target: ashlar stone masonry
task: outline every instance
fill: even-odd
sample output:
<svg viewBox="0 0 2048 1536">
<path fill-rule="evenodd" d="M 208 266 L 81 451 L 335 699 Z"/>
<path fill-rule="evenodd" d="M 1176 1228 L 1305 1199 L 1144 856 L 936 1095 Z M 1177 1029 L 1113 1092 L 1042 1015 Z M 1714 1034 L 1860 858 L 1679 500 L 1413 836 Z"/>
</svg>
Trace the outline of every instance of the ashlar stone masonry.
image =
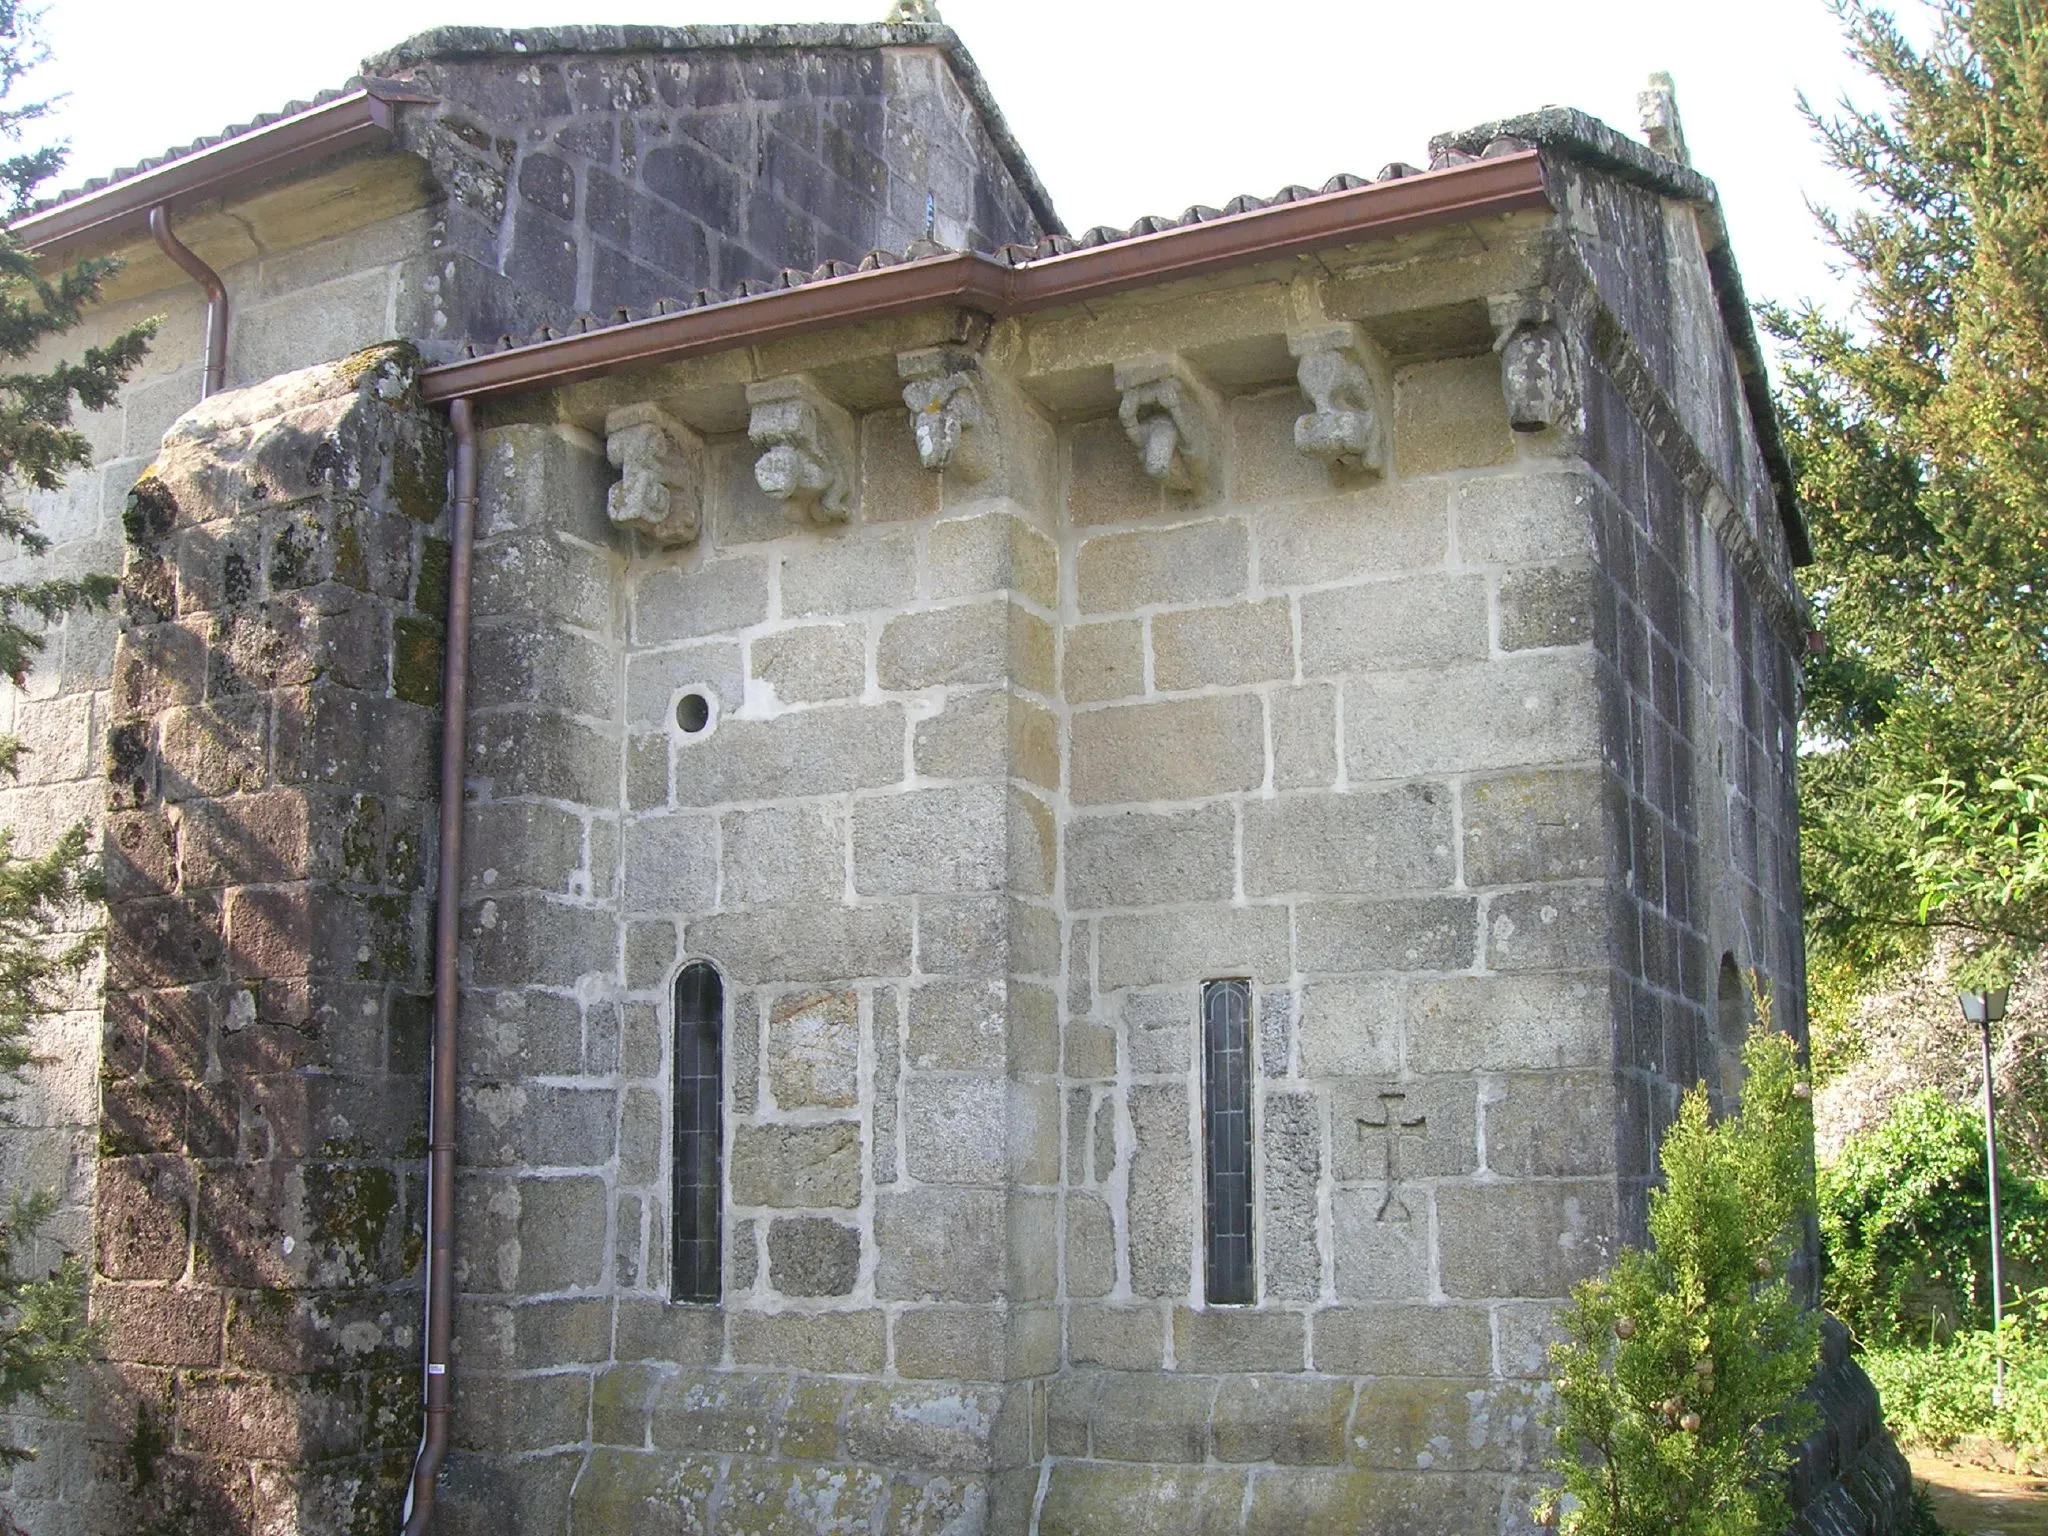
<svg viewBox="0 0 2048 1536">
<path fill-rule="evenodd" d="M 1552 1311 L 1640 1230 L 1658 1136 L 1695 1080 L 1732 1100 L 1748 975 L 1804 1035 L 1793 764 L 1803 531 L 1745 370 L 1754 361 L 1709 184 L 1581 117 L 1553 113 L 1438 144 L 1439 171 L 1520 154 L 1542 168 L 1543 206 L 1337 240 L 1026 312 L 944 301 L 864 312 L 839 267 L 819 268 L 805 326 L 701 345 L 483 399 L 464 815 L 455 1437 L 435 1529 L 457 1534 L 1523 1532 L 1543 1476 Z M 807 265 L 874 227 L 977 246 L 1042 234 L 1051 212 L 941 29 L 911 24 L 866 37 L 440 34 L 384 61 L 422 97 L 399 121 L 447 238 L 445 308 L 397 344 L 255 382 L 181 416 L 126 502 L 126 622 L 106 677 L 57 691 L 104 715 L 111 932 L 94 1220 L 95 1305 L 111 1332 L 71 1471 L 22 1503 L 37 1531 L 352 1533 L 394 1529 L 416 1414 L 424 1026 L 446 560 L 445 418 L 423 399 L 453 329 L 628 304 L 672 270 L 737 273 L 754 299 L 753 252 Z M 1834 1334 L 1817 1395 L 1829 1418 L 1796 1475 L 1803 1531 L 1893 1531 L 1904 1485 L 1868 1385 Z M 675 1273 L 682 1238 L 720 1253 L 706 1300 Z M 1219 1232 L 1249 1246 L 1241 1296 L 1221 1283 Z M 1013 269 L 1105 241 L 1009 252 Z"/>
</svg>

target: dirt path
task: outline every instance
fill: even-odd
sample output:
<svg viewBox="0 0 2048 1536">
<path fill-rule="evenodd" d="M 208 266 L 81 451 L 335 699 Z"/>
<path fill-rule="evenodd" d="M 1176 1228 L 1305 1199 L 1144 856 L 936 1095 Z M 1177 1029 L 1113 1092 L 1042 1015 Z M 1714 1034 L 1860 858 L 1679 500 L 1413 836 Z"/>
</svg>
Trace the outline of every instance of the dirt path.
<svg viewBox="0 0 2048 1536">
<path fill-rule="evenodd" d="M 2048 1536 L 2048 1479 L 2018 1476 L 1958 1463 L 1923 1453 L 1910 1457 L 1914 1480 L 1930 1484 L 1939 1523 L 1953 1536 Z"/>
</svg>

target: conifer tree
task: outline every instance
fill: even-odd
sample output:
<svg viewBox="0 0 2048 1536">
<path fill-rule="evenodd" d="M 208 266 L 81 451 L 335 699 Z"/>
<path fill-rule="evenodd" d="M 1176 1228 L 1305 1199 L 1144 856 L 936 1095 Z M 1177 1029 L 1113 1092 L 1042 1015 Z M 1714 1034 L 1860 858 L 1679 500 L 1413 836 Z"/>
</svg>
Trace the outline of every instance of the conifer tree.
<svg viewBox="0 0 2048 1536">
<path fill-rule="evenodd" d="M 1786 346 L 1781 408 L 1819 558 L 1807 581 L 1826 650 L 1810 660 L 1802 799 L 1803 860 L 1816 985 L 1841 1001 L 1896 962 L 1921 959 L 1933 934 L 1950 933 L 1975 960 L 1963 982 L 1997 984 L 2048 941 L 2048 426 L 2048 4 L 2041 0 L 1938 0 L 1933 44 L 1916 51 L 1892 17 L 1862 0 L 1837 0 L 1852 54 L 1884 92 L 1880 107 L 1810 115 L 1829 157 L 1866 194 L 1867 206 L 1822 221 L 1856 283 L 1855 320 L 1843 324 L 1814 309 L 1765 316 Z"/>
<path fill-rule="evenodd" d="M 91 463 L 90 445 L 73 424 L 73 412 L 109 406 L 145 353 L 154 323 L 129 328 L 71 361 L 48 361 L 43 351 L 81 322 L 115 265 L 100 258 L 47 274 L 8 232 L 0 228 L 0 544 L 9 556 L 0 586 L 0 672 L 20 687 L 43 648 L 47 626 L 75 609 L 106 606 L 118 586 L 112 575 L 43 576 L 31 564 L 50 548 L 23 499 L 29 490 L 55 491 L 70 470 Z M 17 1084 L 32 1065 L 30 1032 L 62 981 L 91 957 L 97 936 L 74 931 L 81 902 L 96 894 L 86 828 L 76 825 L 40 853 L 21 852 L 10 827 L 0 826 L 0 1085 Z M 36 1263 L 36 1238 L 56 1203 L 49 1190 L 10 1188 L 0 1202 L 0 1410 L 52 1405 L 65 1370 L 87 1352 L 83 1263 L 69 1255 L 54 1268 Z M 48 115 L 49 103 L 7 104 L 23 77 L 46 57 L 36 13 L 14 0 L 0 0 L 0 136 L 19 146 L 25 130 Z M 0 198 L 18 215 L 64 160 L 61 148 L 45 147 L 0 157 Z M 0 736 L 0 774 L 14 775 L 24 749 L 17 740 Z M 0 1467 L 30 1458 L 34 1449 L 0 1442 Z"/>
<path fill-rule="evenodd" d="M 1703 1085 L 1687 1095 L 1659 1150 L 1663 1186 L 1649 1195 L 1650 1248 L 1624 1250 L 1605 1274 L 1580 1285 L 1558 1319 L 1563 1338 L 1550 1352 L 1556 1373 L 1559 1489 L 1537 1504 L 1536 1521 L 1575 1536 L 1779 1536 L 1789 1521 L 1783 1474 L 1811 1416 L 1800 1398 L 1818 1362 L 1818 1325 L 1785 1278 L 1812 1202 L 1810 1096 L 1792 1039 L 1764 1024 L 1753 1029 L 1742 1056 L 1747 1075 L 1738 1114 L 1715 1123 Z"/>
</svg>

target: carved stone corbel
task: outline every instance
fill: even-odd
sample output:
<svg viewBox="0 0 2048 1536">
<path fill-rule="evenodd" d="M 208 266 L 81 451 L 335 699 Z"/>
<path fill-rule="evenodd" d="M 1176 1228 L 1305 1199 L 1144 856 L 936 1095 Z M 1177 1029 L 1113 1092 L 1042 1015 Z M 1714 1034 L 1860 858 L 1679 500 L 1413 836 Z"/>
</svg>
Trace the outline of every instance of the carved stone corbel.
<svg viewBox="0 0 2048 1536">
<path fill-rule="evenodd" d="M 1557 327 L 1552 303 L 1539 294 L 1518 294 L 1489 299 L 1489 313 L 1496 332 L 1495 352 L 1500 356 L 1502 386 L 1513 430 L 1531 434 L 1558 426 L 1570 416 L 1573 402 L 1569 363 L 1563 339 Z"/>
<path fill-rule="evenodd" d="M 982 438 L 991 421 L 991 410 L 977 356 L 957 347 L 925 348 L 898 356 L 898 376 L 905 381 L 901 396 L 911 414 L 913 432 L 921 464 L 928 469 L 961 472 L 978 479 L 986 472 L 991 456 Z"/>
<path fill-rule="evenodd" d="M 1383 472 L 1387 461 L 1386 372 L 1377 352 L 1356 324 L 1346 322 L 1289 333 L 1289 350 L 1297 360 L 1297 382 L 1315 409 L 1295 420 L 1295 444 L 1300 451 L 1323 461 L 1336 470 Z"/>
<path fill-rule="evenodd" d="M 1171 488 L 1186 491 L 1201 488 L 1213 463 L 1219 413 L 1215 395 L 1182 359 L 1172 354 L 1155 354 L 1116 363 L 1113 378 L 1121 397 L 1119 416 L 1129 437 L 1138 447 L 1145 472 Z"/>
<path fill-rule="evenodd" d="M 795 516 L 814 522 L 844 522 L 853 511 L 856 461 L 853 422 L 845 410 L 827 397 L 807 375 L 798 374 L 748 385 L 747 397 L 751 410 L 749 437 L 762 452 L 755 465 L 755 478 L 763 492 L 785 502 Z"/>
<path fill-rule="evenodd" d="M 694 542 L 700 531 L 702 496 L 702 443 L 696 434 L 649 401 L 611 410 L 605 420 L 607 458 L 621 473 L 621 480 L 607 492 L 607 511 L 614 526 L 638 532 L 666 547 Z"/>
</svg>

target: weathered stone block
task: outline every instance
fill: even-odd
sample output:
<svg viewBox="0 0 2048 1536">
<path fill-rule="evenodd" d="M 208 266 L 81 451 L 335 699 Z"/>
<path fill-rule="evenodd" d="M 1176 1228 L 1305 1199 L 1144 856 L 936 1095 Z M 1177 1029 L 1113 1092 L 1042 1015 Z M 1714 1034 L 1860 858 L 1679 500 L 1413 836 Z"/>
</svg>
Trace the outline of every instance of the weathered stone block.
<svg viewBox="0 0 2048 1536">
<path fill-rule="evenodd" d="M 1234 519 L 1212 519 L 1175 529 L 1099 536 L 1082 543 L 1075 566 L 1080 611 L 1085 614 L 1121 612 L 1158 604 L 1199 602 L 1238 596 L 1248 583 L 1249 542 L 1245 523 Z"/>
<path fill-rule="evenodd" d="M 836 904 L 800 904 L 762 908 L 696 920 L 686 924 L 686 946 L 691 952 L 711 957 L 735 982 L 846 982 L 857 978 L 902 976 L 910 971 L 911 926 L 909 912 L 899 904 L 852 907 Z"/>
<path fill-rule="evenodd" d="M 1596 757 L 1599 751 L 1598 696 L 1590 661 L 1577 653 L 1557 652 L 1422 672 L 1353 677 L 1346 687 L 1345 737 L 1347 765 L 1355 781 L 1576 762 Z"/>
<path fill-rule="evenodd" d="M 1265 778 L 1264 722 L 1260 702 L 1254 694 L 1210 696 L 1094 709 L 1075 714 L 1071 722 L 1071 797 L 1078 806 L 1157 800 L 1182 800 L 1256 789 Z"/>
<path fill-rule="evenodd" d="M 1585 644 L 1593 638 L 1599 577 L 1586 567 L 1555 567 L 1511 572 L 1502 578 L 1500 588 L 1500 646 L 1506 651 Z"/>
<path fill-rule="evenodd" d="M 1304 989 L 1298 1035 L 1301 1072 L 1307 1076 L 1391 1075 L 1400 1068 L 1403 998 L 1397 979 L 1389 977 L 1362 978 L 1312 983 Z"/>
<path fill-rule="evenodd" d="M 1525 1472 L 1539 1465 L 1549 1448 L 1545 1416 L 1538 1409 L 1536 1393 L 1525 1383 L 1486 1384 L 1469 1378 L 1465 1381 L 1382 1378 L 1359 1383 L 1353 1430 L 1354 1461 L 1369 1467 L 1404 1470 L 1418 1467 L 1446 1472 Z M 1465 1499 L 1473 1497 L 1469 1487 L 1460 1491 Z"/>
<path fill-rule="evenodd" d="M 1617 1167 L 1617 1128 L 1623 1122 L 1614 1080 L 1603 1072 L 1505 1076 L 1487 1089 L 1482 1105 L 1486 1126 L 1487 1166 L 1505 1176 L 1548 1177 L 1598 1176 Z"/>
<path fill-rule="evenodd" d="M 1380 484 L 1345 498 L 1305 507 L 1280 507 L 1264 510 L 1254 523 L 1262 584 L 1270 589 L 1345 581 L 1364 575 L 1440 568 L 1450 552 L 1449 494 L 1443 482 L 1425 480 Z"/>
<path fill-rule="evenodd" d="M 1518 774 L 1469 782 L 1464 791 L 1465 876 L 1471 885 L 1510 884 L 1585 878 L 1605 873 L 1607 856 L 1599 773 L 1593 769 Z"/>
<path fill-rule="evenodd" d="M 1489 603 L 1486 580 L 1477 576 L 1434 575 L 1309 593 L 1301 598 L 1301 656 L 1303 676 L 1430 667 L 1485 659 L 1489 653 Z"/>
<path fill-rule="evenodd" d="M 1356 1189 L 1337 1189 L 1331 1198 L 1335 1245 L 1335 1293 L 1341 1300 L 1422 1301 L 1431 1297 L 1430 1220 L 1424 1186 L 1402 1186 L 1399 1205 L 1385 1207 L 1387 1191 L 1378 1184 Z"/>
<path fill-rule="evenodd" d="M 1070 1191 L 1066 1199 L 1065 1283 L 1069 1297 L 1095 1297 L 1107 1295 L 1114 1287 L 1116 1276 L 1116 1254 L 1112 1220 L 1107 1203 L 1096 1197 Z M 1156 1342 L 1159 1332 L 1155 1317 L 1153 1336 Z"/>
<path fill-rule="evenodd" d="M 771 685 L 779 702 L 791 703 L 853 698 L 862 693 L 866 683 L 865 635 L 861 626 L 844 624 L 806 625 L 754 639 L 750 648 L 752 677 Z"/>
<path fill-rule="evenodd" d="M 913 1178 L 933 1184 L 995 1184 L 1001 1181 L 1005 1168 L 1006 1098 L 1001 1078 L 937 1076 L 913 1073 L 905 1085 L 902 1110 L 907 1170 Z"/>
<path fill-rule="evenodd" d="M 1260 1133 L 1264 1156 L 1264 1177 L 1257 1187 L 1262 1205 L 1261 1247 L 1265 1271 L 1264 1294 L 1268 1300 L 1310 1300 L 1321 1295 L 1325 1250 L 1320 1235 L 1320 1191 L 1324 1162 L 1319 1096 L 1314 1090 L 1278 1093 L 1269 1090 L 1263 1098 Z"/>
<path fill-rule="evenodd" d="M 744 1365 L 774 1365 L 808 1371 L 873 1373 L 882 1370 L 885 1353 L 885 1314 L 878 1308 L 864 1308 L 813 1313 L 763 1313 L 739 1310 L 731 1316 L 731 1346 L 734 1363 Z"/>
<path fill-rule="evenodd" d="M 1099 983 L 1106 992 L 1127 987 L 1182 983 L 1199 976 L 1244 975 L 1259 979 L 1283 976 L 1290 972 L 1288 911 L 1280 906 L 1219 907 L 1109 916 L 1099 920 L 1098 959 Z"/>
<path fill-rule="evenodd" d="M 1353 1390 L 1349 1382 L 1252 1375 L 1225 1379 L 1219 1383 L 1210 1441 L 1217 1460 L 1228 1463 L 1273 1462 L 1286 1466 L 1338 1465 L 1345 1460 L 1347 1422 L 1352 1408 Z"/>
<path fill-rule="evenodd" d="M 1232 1308 L 1197 1309 L 1176 1307 L 1171 1324 L 1178 1370 L 1206 1372 L 1295 1371 L 1305 1364 L 1305 1327 L 1300 1313 Z"/>
<path fill-rule="evenodd" d="M 579 1525 L 637 1535 L 664 1530 L 705 1528 L 721 1470 L 716 1457 L 654 1454 L 630 1449 L 603 1447 L 594 1450 L 574 1481 L 572 1517 Z"/>
<path fill-rule="evenodd" d="M 844 812 L 837 804 L 820 803 L 729 812 L 719 819 L 723 856 L 722 896 L 726 908 L 839 899 L 845 887 Z"/>
<path fill-rule="evenodd" d="M 899 782 L 904 772 L 904 723 L 900 705 L 850 705 L 801 710 L 762 720 L 728 718 L 703 737 L 678 744 L 673 766 L 677 803 L 691 806 L 837 793 Z"/>
<path fill-rule="evenodd" d="M 1368 893 L 1441 889 L 1451 884 L 1455 865 L 1451 789 L 1442 784 L 1414 783 L 1382 791 L 1290 795 L 1250 804 L 1245 809 L 1245 883 L 1248 894 L 1261 895 L 1293 891 L 1319 893 Z"/>
<path fill-rule="evenodd" d="M 633 639 L 639 645 L 657 645 L 672 641 L 745 630 L 766 620 L 769 609 L 769 568 L 759 557 L 743 556 L 711 560 L 695 566 L 669 565 L 649 567 L 638 576 L 633 589 Z"/>
<path fill-rule="evenodd" d="M 1458 1297 L 1563 1297 L 1571 1286 L 1610 1261 L 1617 1236 L 1613 1184 L 1607 1181 L 1545 1182 L 1502 1181 L 1490 1183 L 1445 1185 L 1436 1192 L 1441 1236 L 1440 1279 L 1445 1294 Z"/>
<path fill-rule="evenodd" d="M 1411 1069 L 1422 1072 L 1534 1070 L 1568 1067 L 1605 1067 L 1612 1059 L 1614 1026 L 1606 977 L 1597 974 L 1459 979 L 1418 982 L 1411 995 L 1407 1023 L 1408 1060 Z"/>
<path fill-rule="evenodd" d="M 1092 1449 L 1098 1459 L 1199 1464 L 1206 1459 L 1208 1431 L 1217 1383 L 1197 1377 L 1118 1372 L 1105 1375 L 1099 1390 L 1092 1432 Z"/>
<path fill-rule="evenodd" d="M 860 1127 L 855 1121 L 812 1125 L 740 1126 L 734 1132 L 731 1177 L 733 1199 L 740 1205 L 752 1206 L 845 1208 L 859 1204 L 861 1190 Z"/>
<path fill-rule="evenodd" d="M 914 1069 L 1002 1072 L 1006 1059 L 1006 989 L 1002 981 L 962 981 L 926 980 L 909 992 L 907 1058 Z"/>
<path fill-rule="evenodd" d="M 1245 1474 L 1237 1470 L 1190 1467 L 1164 1469 L 1096 1462 L 1055 1461 L 1040 1514 L 1040 1536 L 1092 1536 L 1106 1529 L 1138 1536 L 1166 1536 L 1169 1532 L 1220 1533 L 1237 1530 L 1245 1495 Z"/>
<path fill-rule="evenodd" d="M 1005 1270 L 1004 1198 L 999 1190 L 941 1187 L 881 1192 L 876 1199 L 876 1241 L 881 1255 L 875 1278 L 876 1294 L 884 1299 L 977 1302 L 994 1301 L 1001 1296 Z"/>
<path fill-rule="evenodd" d="M 860 1038 L 860 1001 L 854 991 L 784 995 L 770 1005 L 767 1056 L 770 1086 L 777 1107 L 787 1110 L 814 1107 L 853 1107 L 858 1101 L 858 1069 Z"/>
<path fill-rule="evenodd" d="M 993 1451 L 1001 1395 L 994 1391 L 876 1383 L 856 1387 L 846 1413 L 844 1432 L 847 1455 L 861 1461 L 944 1471 L 969 1471 L 988 1466 Z"/>
<path fill-rule="evenodd" d="M 1124 995 L 1118 1018 L 1130 1072 L 1137 1074 L 1185 1074 L 1192 1062 L 1197 1028 L 1197 1007 L 1190 989 L 1185 986 L 1168 991 L 1132 991 Z"/>
<path fill-rule="evenodd" d="M 1594 553 L 1594 521 L 1607 495 L 1592 476 L 1581 473 L 1509 475 L 1466 480 L 1456 487 L 1459 556 L 1467 565 L 1520 565 L 1585 559 Z"/>
<path fill-rule="evenodd" d="M 1134 697 L 1146 692 L 1143 624 L 1140 620 L 1120 619 L 1069 626 L 1064 632 L 1064 695 L 1070 703 L 1077 704 Z"/>
<path fill-rule="evenodd" d="M 788 618 L 849 614 L 899 607 L 911 599 L 917 582 L 915 545 L 907 536 L 892 534 L 884 537 L 860 538 L 813 536 L 782 559 L 780 575 L 781 611 Z"/>
<path fill-rule="evenodd" d="M 1395 379 L 1395 452 L 1400 474 L 1407 476 L 1502 463 L 1514 458 L 1515 447 L 1502 394 L 1497 360 L 1490 356 L 1418 364 L 1402 370 Z"/>
<path fill-rule="evenodd" d="M 925 1307 L 900 1312 L 895 1319 L 894 1334 L 896 1368 L 901 1375 L 917 1380 L 994 1380 L 1003 1375 L 1005 1318 L 1000 1310 L 954 1307 Z"/>
<path fill-rule="evenodd" d="M 1490 1372 L 1492 1342 L 1488 1313 L 1480 1307 L 1393 1305 L 1330 1308 L 1314 1315 L 1313 1367 L 1320 1372 L 1372 1376 L 1484 1377 Z"/>
<path fill-rule="evenodd" d="M 1275 598 L 1256 603 L 1168 612 L 1154 616 L 1151 626 L 1155 686 L 1162 691 L 1245 684 L 1291 678 L 1295 672 L 1293 622 L 1290 602 Z"/>
<path fill-rule="evenodd" d="M 640 817 L 626 824 L 623 837 L 624 881 L 624 910 L 640 912 L 676 912 L 707 909 L 714 904 L 719 858 L 717 826 L 709 816 Z M 587 895 L 603 896 L 607 882 L 589 881 Z"/>
<path fill-rule="evenodd" d="M 1138 1296 L 1182 1296 L 1187 1290 L 1193 1242 L 1194 1153 L 1187 1087 L 1176 1084 L 1133 1086 L 1128 1097 L 1133 1140 L 1126 1205 L 1131 1293 Z"/>
<path fill-rule="evenodd" d="M 855 888 L 865 895 L 895 895 L 997 890 L 1004 886 L 1008 863 L 1009 793 L 1002 785 L 967 785 L 860 800 L 855 806 L 852 828 Z"/>
<path fill-rule="evenodd" d="M 784 1296 L 819 1297 L 851 1294 L 858 1279 L 861 1253 L 860 1234 L 856 1228 L 825 1218 L 801 1217 L 778 1220 L 769 1225 L 767 1240 L 770 1285 Z"/>
<path fill-rule="evenodd" d="M 1076 818 L 1068 823 L 1065 834 L 1065 875 L 1068 906 L 1074 909 L 1121 907 L 1204 900 L 1229 901 L 1235 886 L 1236 817 L 1230 805 L 1215 805 L 1169 815 L 1127 811 Z"/>
<path fill-rule="evenodd" d="M 1302 970 L 1312 972 L 1360 972 L 1422 970 L 1470 970 L 1477 962 L 1478 905 L 1471 898 L 1433 897 L 1360 902 L 1307 902 L 1297 908 L 1297 954 Z"/>
<path fill-rule="evenodd" d="M 930 595 L 937 600 L 1012 589 L 1046 611 L 1058 608 L 1057 552 L 1051 542 L 1016 516 L 1005 512 L 949 519 L 934 526 L 928 536 L 927 565 Z"/>
<path fill-rule="evenodd" d="M 1610 964 L 1615 953 L 1609 891 L 1604 884 L 1549 885 L 1538 889 L 1500 893 L 1488 901 L 1485 924 L 1487 967 L 1499 971 L 1590 969 Z"/>
</svg>

